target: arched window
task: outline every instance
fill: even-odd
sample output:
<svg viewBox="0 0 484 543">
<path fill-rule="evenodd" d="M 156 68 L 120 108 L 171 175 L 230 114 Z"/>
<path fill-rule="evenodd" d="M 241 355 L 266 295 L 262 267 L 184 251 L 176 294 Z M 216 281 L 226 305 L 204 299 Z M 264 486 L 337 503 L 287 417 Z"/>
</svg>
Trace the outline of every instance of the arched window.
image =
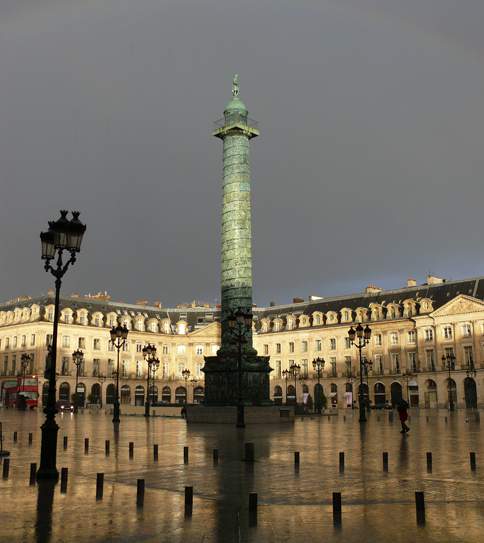
<svg viewBox="0 0 484 543">
<path fill-rule="evenodd" d="M 145 394 L 144 387 L 141 385 L 137 385 L 135 388 L 135 406 L 143 406 L 144 404 L 145 398 Z"/>
<path fill-rule="evenodd" d="M 86 396 L 86 388 L 84 384 L 82 383 L 78 383 L 76 392 L 77 398 L 77 404 L 80 408 L 85 406 Z"/>
<path fill-rule="evenodd" d="M 283 400 L 282 386 L 276 385 L 274 388 L 274 392 L 273 396 L 274 402 L 276 405 L 281 405 Z"/>
<path fill-rule="evenodd" d="M 385 406 L 386 401 L 386 397 L 385 386 L 381 383 L 376 383 L 374 386 L 374 401 L 376 408 L 380 408 L 384 406 Z"/>
<path fill-rule="evenodd" d="M 96 383 L 94 383 L 91 388 L 90 399 L 90 403 L 95 404 L 101 404 L 101 388 L 100 384 Z"/>
<path fill-rule="evenodd" d="M 124 385 L 121 387 L 120 394 L 120 400 L 121 404 L 130 404 L 131 402 L 131 393 L 130 388 L 128 385 Z"/>
<path fill-rule="evenodd" d="M 194 403 L 199 404 L 203 402 L 204 400 L 204 388 L 201 386 L 199 386 L 194 388 Z"/>
<path fill-rule="evenodd" d="M 158 403 L 158 387 L 155 385 L 151 385 L 150 388 L 149 392 L 150 400 L 151 405 L 154 405 Z"/>
<path fill-rule="evenodd" d="M 106 391 L 106 404 L 109 405 L 113 405 L 115 400 L 115 387 L 112 383 L 107 386 Z"/>
<path fill-rule="evenodd" d="M 162 401 L 165 403 L 171 403 L 171 390 L 169 386 L 164 386 L 162 389 Z"/>
<path fill-rule="evenodd" d="M 70 387 L 69 383 L 65 382 L 63 382 L 59 387 L 59 400 L 66 401 L 70 401 Z"/>
<path fill-rule="evenodd" d="M 187 400 L 187 392 L 185 387 L 177 387 L 175 391 L 175 402 L 178 404 L 185 404 Z"/>
<path fill-rule="evenodd" d="M 291 404 L 291 405 L 295 404 L 296 400 L 296 391 L 294 386 L 293 385 L 289 385 L 287 388 L 286 404 Z"/>
</svg>

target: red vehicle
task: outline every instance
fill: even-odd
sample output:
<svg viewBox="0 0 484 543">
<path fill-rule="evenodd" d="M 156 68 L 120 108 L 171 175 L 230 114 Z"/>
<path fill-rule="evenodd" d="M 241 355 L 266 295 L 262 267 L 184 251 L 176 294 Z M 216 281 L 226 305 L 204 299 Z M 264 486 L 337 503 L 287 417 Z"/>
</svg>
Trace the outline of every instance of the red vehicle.
<svg viewBox="0 0 484 543">
<path fill-rule="evenodd" d="M 7 407 L 24 409 L 28 408 L 33 409 L 38 406 L 38 377 L 35 375 L 26 375 L 3 381 L 1 385 L 1 394 L 0 398 L 2 403 Z"/>
</svg>

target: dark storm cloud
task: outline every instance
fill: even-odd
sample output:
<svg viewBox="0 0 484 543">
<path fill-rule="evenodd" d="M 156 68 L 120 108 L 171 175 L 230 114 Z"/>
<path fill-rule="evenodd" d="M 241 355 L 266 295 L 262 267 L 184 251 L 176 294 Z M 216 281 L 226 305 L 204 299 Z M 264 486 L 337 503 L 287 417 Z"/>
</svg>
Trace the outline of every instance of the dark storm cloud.
<svg viewBox="0 0 484 543">
<path fill-rule="evenodd" d="M 261 127 L 261 136 L 252 145 L 255 298 L 258 303 L 283 302 L 296 295 L 341 293 L 361 289 L 370 281 L 386 287 L 401 285 L 409 274 L 422 279 L 428 271 L 450 277 L 484 274 L 481 250 L 484 145 L 483 4 L 476 0 L 416 0 L 260 1 L 230 2 L 219 0 L 85 0 L 3 0 L 0 4 L 0 221 L 0 298 L 43 292 L 53 283 L 40 266 L 38 233 L 61 207 L 78 208 L 89 227 L 81 256 L 66 280 L 65 292 L 108 290 L 117 299 L 128 301 L 144 298 L 171 304 L 196 298 L 211 301 L 219 297 L 219 220 L 221 196 L 221 144 L 210 136 L 213 121 L 220 116 L 229 97 L 231 76 L 236 70 L 241 76 L 241 95 Z"/>
</svg>

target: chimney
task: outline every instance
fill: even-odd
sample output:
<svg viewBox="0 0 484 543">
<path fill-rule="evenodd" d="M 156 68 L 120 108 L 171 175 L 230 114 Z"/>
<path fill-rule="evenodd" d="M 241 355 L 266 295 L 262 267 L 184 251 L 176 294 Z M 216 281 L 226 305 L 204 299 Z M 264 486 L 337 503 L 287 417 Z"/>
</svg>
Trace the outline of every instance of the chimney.
<svg viewBox="0 0 484 543">
<path fill-rule="evenodd" d="M 407 287 L 416 287 L 417 285 L 417 281 L 413 278 L 408 278 L 407 281 Z"/>
<path fill-rule="evenodd" d="M 304 299 L 299 297 L 294 297 L 292 301 L 292 303 L 296 304 L 297 303 L 303 303 L 304 301 Z"/>
<path fill-rule="evenodd" d="M 427 275 L 427 284 L 430 285 L 441 284 L 445 282 L 445 279 L 432 275 L 428 274 L 430 275 Z"/>
<path fill-rule="evenodd" d="M 365 290 L 365 294 L 378 294 L 382 292 L 383 290 L 383 289 L 373 284 L 371 284 L 367 286 Z"/>
</svg>

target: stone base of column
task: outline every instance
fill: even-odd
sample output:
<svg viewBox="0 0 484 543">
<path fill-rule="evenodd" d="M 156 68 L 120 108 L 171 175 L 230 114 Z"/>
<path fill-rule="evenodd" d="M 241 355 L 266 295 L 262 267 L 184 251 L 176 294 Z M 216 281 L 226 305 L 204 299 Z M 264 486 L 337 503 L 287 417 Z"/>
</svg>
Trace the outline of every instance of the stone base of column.
<svg viewBox="0 0 484 543">
<path fill-rule="evenodd" d="M 205 365 L 202 370 L 205 375 L 205 394 L 204 405 L 211 406 L 223 406 L 236 405 L 239 397 L 238 380 L 238 371 L 237 355 L 229 353 L 230 354 L 205 357 Z M 272 405 L 270 398 L 269 375 L 272 370 L 269 365 L 269 357 L 249 354 L 244 354 L 242 366 L 242 398 L 245 405 Z"/>
<path fill-rule="evenodd" d="M 237 416 L 237 406 L 217 406 L 195 405 L 186 405 L 186 420 L 188 424 L 222 424 L 231 425 L 235 431 Z M 294 406 L 268 405 L 253 406 L 245 406 L 245 425 L 250 426 L 258 424 L 269 424 L 277 425 L 281 424 L 294 423 Z"/>
</svg>

